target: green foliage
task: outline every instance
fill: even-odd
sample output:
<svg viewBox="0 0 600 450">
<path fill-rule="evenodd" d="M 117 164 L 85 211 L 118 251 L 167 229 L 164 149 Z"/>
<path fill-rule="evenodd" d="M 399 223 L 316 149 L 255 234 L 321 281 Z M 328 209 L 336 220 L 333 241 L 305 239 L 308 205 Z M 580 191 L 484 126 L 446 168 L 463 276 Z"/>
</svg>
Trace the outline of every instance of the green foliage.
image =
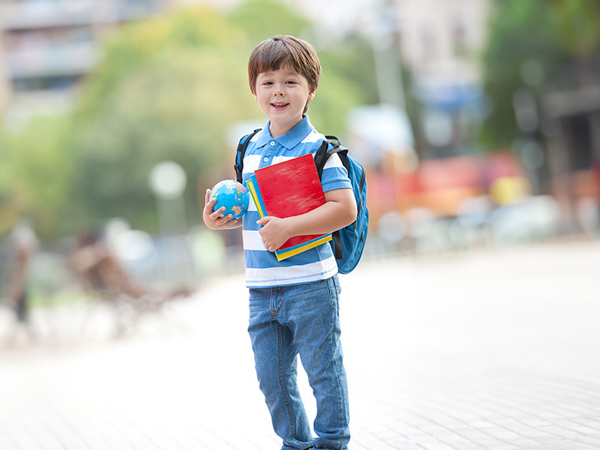
<svg viewBox="0 0 600 450">
<path fill-rule="evenodd" d="M 600 45 L 600 4 L 595 0 L 496 0 L 494 4 L 495 13 L 491 22 L 488 45 L 483 57 L 484 73 L 484 88 L 494 108 L 486 121 L 481 135 L 482 141 L 489 148 L 510 146 L 520 134 L 516 124 L 512 101 L 515 90 L 525 87 L 541 99 L 545 93 L 555 90 L 572 88 L 597 76 L 590 72 L 590 62 L 599 57 Z M 527 79 L 526 70 L 532 66 L 540 68 L 542 72 L 539 81 L 533 83 Z"/>
<path fill-rule="evenodd" d="M 26 216 L 35 221 L 38 232 L 43 236 L 54 236 L 64 221 L 64 213 L 67 209 L 71 200 L 69 196 L 71 181 L 75 168 L 69 144 L 70 118 L 62 116 L 35 118 L 25 125 L 26 128 L 12 131 L 4 130 L 0 136 L 0 234 L 4 234 L 12 227 L 19 216 Z"/>
<path fill-rule="evenodd" d="M 153 230 L 157 224 L 155 215 L 147 213 L 155 209 L 154 197 L 148 188 L 147 177 L 153 165 L 165 159 L 177 162 L 185 169 L 188 177 L 187 204 L 192 222 L 199 217 L 196 180 L 210 179 L 209 174 L 229 166 L 234 149 L 228 149 L 225 139 L 229 126 L 240 120 L 263 117 L 256 105 L 248 88 L 246 66 L 248 57 L 255 44 L 273 35 L 292 33 L 298 35 L 308 26 L 308 21 L 296 12 L 279 2 L 261 0 L 245 2 L 227 18 L 210 9 L 185 9 L 173 15 L 126 27 L 106 43 L 106 58 L 86 84 L 79 116 L 78 152 L 81 156 L 78 189 L 86 219 L 94 221 L 113 216 L 124 216 L 136 227 Z M 316 99 L 311 107 L 310 116 L 315 126 L 327 133 L 342 133 L 346 111 L 366 101 L 359 86 L 346 75 L 351 64 L 338 57 L 337 63 L 326 67 Z"/>
<path fill-rule="evenodd" d="M 155 61 L 161 61 L 171 53 L 176 53 L 183 49 L 196 49 L 206 47 L 213 49 L 215 53 L 228 52 L 247 44 L 243 33 L 230 25 L 224 17 L 207 8 L 189 8 L 176 11 L 168 16 L 164 16 L 125 25 L 116 33 L 106 40 L 103 60 L 96 68 L 92 76 L 87 79 L 81 105 L 81 113 L 92 114 L 104 107 L 110 107 L 110 102 L 115 100 L 115 87 L 122 81 L 140 71 L 142 67 Z"/>
<path fill-rule="evenodd" d="M 364 95 L 354 82 L 343 76 L 332 67 L 327 73 L 322 76 L 317 91 L 315 98 L 311 103 L 308 114 L 312 123 L 316 129 L 325 134 L 332 134 L 341 137 L 345 129 L 345 125 L 346 113 L 352 108 L 365 103 L 364 99 Z"/>
<path fill-rule="evenodd" d="M 250 0 L 243 3 L 229 15 L 232 24 L 246 32 L 252 43 L 257 44 L 262 41 L 277 35 L 293 35 L 302 38 L 309 26 L 309 22 L 304 16 L 285 4 L 279 1 L 267 0 Z"/>
<path fill-rule="evenodd" d="M 512 99 L 516 90 L 524 86 L 537 93 L 542 92 L 550 85 L 556 82 L 556 77 L 567 60 L 565 48 L 556 31 L 556 19 L 547 3 L 539 0 L 533 0 L 525 2 L 517 0 L 503 0 L 495 2 L 495 13 L 491 21 L 488 46 L 483 56 L 484 76 L 484 89 L 492 104 L 492 111 L 485 121 L 481 136 L 482 142 L 487 148 L 509 147 L 519 135 L 515 117 Z M 526 62 L 542 69 L 542 78 L 536 85 L 528 85 L 523 76 L 524 65 Z"/>
<path fill-rule="evenodd" d="M 148 174 L 155 163 L 170 159 L 180 164 L 186 172 L 188 180 L 187 201 L 191 216 L 198 217 L 195 184 L 199 174 L 207 173 L 224 162 L 228 151 L 225 140 L 227 128 L 236 121 L 253 116 L 254 104 L 246 86 L 245 66 L 241 57 L 239 44 L 245 42 L 243 35 L 212 10 L 198 9 L 127 27 L 122 36 L 118 34 L 107 47 L 107 57 L 86 87 L 80 118 L 80 132 L 78 144 L 82 167 L 78 187 L 88 206 L 87 217 L 93 220 L 115 216 L 127 217 L 137 228 L 156 229 L 156 217 L 145 213 L 155 208 L 155 200 L 148 186 Z"/>
<path fill-rule="evenodd" d="M 556 19 L 558 30 L 563 41 L 571 54 L 578 57 L 585 59 L 598 54 L 597 53 L 600 48 L 600 3 L 596 0 L 551 0 L 553 10 L 553 14 Z"/>
<path fill-rule="evenodd" d="M 365 41 L 353 36 L 345 42 L 337 45 L 335 47 L 317 48 L 323 72 L 317 94 L 309 112 L 311 119 L 315 127 L 326 134 L 333 134 L 341 137 L 345 127 L 346 114 L 351 108 L 365 104 L 379 103 L 374 66 L 372 48 Z"/>
</svg>

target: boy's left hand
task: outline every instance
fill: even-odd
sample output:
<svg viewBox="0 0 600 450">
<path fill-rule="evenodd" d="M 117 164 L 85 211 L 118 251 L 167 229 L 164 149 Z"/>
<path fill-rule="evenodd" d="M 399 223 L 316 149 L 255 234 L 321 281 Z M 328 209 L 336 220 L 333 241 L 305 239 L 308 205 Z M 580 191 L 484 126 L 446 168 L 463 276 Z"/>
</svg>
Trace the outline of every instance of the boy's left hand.
<svg viewBox="0 0 600 450">
<path fill-rule="evenodd" d="M 257 221 L 257 225 L 264 225 L 258 230 L 268 251 L 273 252 L 279 248 L 291 237 L 287 228 L 285 219 L 270 216 L 266 216 Z"/>
</svg>

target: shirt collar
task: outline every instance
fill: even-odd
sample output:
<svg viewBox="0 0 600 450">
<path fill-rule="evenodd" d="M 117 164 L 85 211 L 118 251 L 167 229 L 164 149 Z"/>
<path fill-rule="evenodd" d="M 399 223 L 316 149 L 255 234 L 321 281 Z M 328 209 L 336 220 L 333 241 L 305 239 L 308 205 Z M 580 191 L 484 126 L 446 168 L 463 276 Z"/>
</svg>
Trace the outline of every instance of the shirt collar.
<svg viewBox="0 0 600 450">
<path fill-rule="evenodd" d="M 314 129 L 314 128 L 310 122 L 308 116 L 304 115 L 301 121 L 286 133 L 276 138 L 272 138 L 270 134 L 270 122 L 269 120 L 257 140 L 256 145 L 257 148 L 265 145 L 272 140 L 274 140 L 282 146 L 288 149 L 292 149 L 306 138 Z"/>
</svg>

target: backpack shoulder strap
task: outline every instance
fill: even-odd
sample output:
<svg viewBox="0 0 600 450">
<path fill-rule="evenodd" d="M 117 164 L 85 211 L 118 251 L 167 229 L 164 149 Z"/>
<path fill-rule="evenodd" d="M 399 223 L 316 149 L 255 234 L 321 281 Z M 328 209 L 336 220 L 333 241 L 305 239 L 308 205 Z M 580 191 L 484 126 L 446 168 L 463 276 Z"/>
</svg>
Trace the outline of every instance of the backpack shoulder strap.
<svg viewBox="0 0 600 450">
<path fill-rule="evenodd" d="M 334 136 L 327 135 L 325 139 L 317 151 L 315 155 L 315 163 L 319 177 L 321 178 L 324 167 L 329 157 L 335 153 L 348 154 L 348 149 L 342 146 L 338 138 Z M 349 173 L 349 168 L 346 163 L 344 159 L 341 160 L 347 170 Z"/>
<path fill-rule="evenodd" d="M 243 168 L 243 162 L 245 154 L 248 144 L 254 135 L 256 135 L 262 128 L 258 128 L 251 133 L 241 138 L 238 144 L 237 149 L 235 162 L 234 167 L 236 174 L 236 180 L 241 184 L 243 180 L 242 176 Z"/>
<path fill-rule="evenodd" d="M 348 151 L 345 147 L 341 146 L 339 139 L 336 137 L 328 134 L 325 139 L 315 154 L 315 163 L 319 177 L 321 178 L 325 164 L 331 155 L 338 153 L 347 154 Z M 336 260 L 339 260 L 343 258 L 343 252 L 339 230 L 332 233 L 332 238 L 335 246 L 333 246 Z M 349 170 L 348 166 L 346 169 Z"/>
</svg>

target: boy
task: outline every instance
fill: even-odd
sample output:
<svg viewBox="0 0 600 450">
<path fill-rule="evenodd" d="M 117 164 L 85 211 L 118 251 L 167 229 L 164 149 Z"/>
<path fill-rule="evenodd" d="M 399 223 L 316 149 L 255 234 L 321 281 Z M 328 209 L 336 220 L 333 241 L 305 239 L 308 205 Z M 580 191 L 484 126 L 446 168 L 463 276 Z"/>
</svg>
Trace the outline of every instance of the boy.
<svg viewBox="0 0 600 450">
<path fill-rule="evenodd" d="M 249 328 L 258 380 L 271 415 L 274 430 L 283 440 L 282 450 L 315 448 L 345 450 L 350 439 L 347 385 L 341 350 L 338 297 L 340 290 L 336 262 L 329 243 L 279 262 L 273 252 L 292 236 L 329 233 L 351 224 L 356 218 L 356 205 L 348 176 L 338 157 L 334 155 L 327 161 L 321 180 L 326 202 L 320 207 L 306 214 L 288 218 L 260 217 L 252 202 L 243 219 L 243 233 L 247 285 L 250 295 L 250 311 Z M 243 177 L 245 182 L 256 169 L 309 153 L 315 154 L 324 137 L 313 128 L 305 114 L 315 95 L 321 70 L 319 59 L 310 43 L 291 36 L 278 36 L 260 43 L 251 54 L 248 67 L 250 88 L 260 108 L 269 119 L 266 127 L 251 139 L 245 154 Z M 297 358 L 299 354 L 317 402 L 317 416 L 313 425 L 318 438 L 313 439 L 296 381 Z M 213 230 L 235 228 L 241 226 L 240 219 L 231 220 L 231 216 L 220 217 L 224 208 L 212 212 L 216 199 L 209 200 L 210 190 L 206 191 L 203 219 L 206 225 Z"/>
</svg>

